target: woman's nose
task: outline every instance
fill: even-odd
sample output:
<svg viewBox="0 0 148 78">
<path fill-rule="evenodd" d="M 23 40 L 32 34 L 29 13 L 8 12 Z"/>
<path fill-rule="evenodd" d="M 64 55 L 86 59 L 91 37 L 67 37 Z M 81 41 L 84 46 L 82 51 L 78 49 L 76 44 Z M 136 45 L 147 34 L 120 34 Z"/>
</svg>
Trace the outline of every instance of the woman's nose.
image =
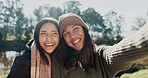
<svg viewBox="0 0 148 78">
<path fill-rule="evenodd" d="M 52 36 L 50 35 L 48 35 L 46 39 L 47 40 L 49 41 L 52 40 Z"/>
<path fill-rule="evenodd" d="M 73 33 L 72 31 L 70 34 L 70 37 L 74 37 L 75 35 L 74 31 Z"/>
</svg>

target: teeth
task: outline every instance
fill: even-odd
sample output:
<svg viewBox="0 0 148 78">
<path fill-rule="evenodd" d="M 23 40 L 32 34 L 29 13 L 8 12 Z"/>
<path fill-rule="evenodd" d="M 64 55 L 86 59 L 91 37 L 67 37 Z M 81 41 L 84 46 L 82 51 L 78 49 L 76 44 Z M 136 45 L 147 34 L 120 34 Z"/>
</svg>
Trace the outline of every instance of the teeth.
<svg viewBox="0 0 148 78">
<path fill-rule="evenodd" d="M 77 40 L 72 43 L 76 43 L 79 42 L 80 39 Z"/>
<path fill-rule="evenodd" d="M 52 46 L 54 44 L 45 44 L 48 46 Z"/>
</svg>

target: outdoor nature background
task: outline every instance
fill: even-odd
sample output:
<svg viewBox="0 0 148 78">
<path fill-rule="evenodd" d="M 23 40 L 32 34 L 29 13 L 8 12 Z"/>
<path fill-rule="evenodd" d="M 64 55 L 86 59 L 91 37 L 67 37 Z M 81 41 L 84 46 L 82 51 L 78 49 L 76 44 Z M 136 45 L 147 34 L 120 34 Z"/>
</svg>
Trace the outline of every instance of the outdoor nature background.
<svg viewBox="0 0 148 78">
<path fill-rule="evenodd" d="M 43 18 L 46 17 L 52 17 L 58 19 L 59 16 L 65 13 L 72 12 L 77 14 L 81 16 L 89 27 L 91 36 L 97 45 L 105 44 L 109 45 L 113 45 L 117 43 L 125 37 L 135 32 L 141 27 L 144 25 L 148 24 L 148 4 L 147 6 L 148 1 L 144 0 L 137 0 L 137 2 L 134 0 L 125 0 L 120 2 L 119 0 L 102 1 L 102 0 L 87 1 L 83 0 L 51 0 L 0 0 L 0 78 L 6 78 L 10 70 L 14 60 L 16 56 L 20 55 L 22 50 L 24 50 L 26 43 L 31 39 L 33 35 L 33 31 L 37 22 Z M 146 60 L 144 62 L 138 61 L 135 63 L 133 65 L 130 69 L 123 71 L 117 74 L 118 78 L 148 78 L 148 59 L 144 59 Z M 132 13 L 130 13 L 130 12 L 132 11 L 136 11 Z M 111 8 L 104 7 L 107 6 Z M 128 13 L 129 11 L 129 15 L 127 15 Z"/>
</svg>

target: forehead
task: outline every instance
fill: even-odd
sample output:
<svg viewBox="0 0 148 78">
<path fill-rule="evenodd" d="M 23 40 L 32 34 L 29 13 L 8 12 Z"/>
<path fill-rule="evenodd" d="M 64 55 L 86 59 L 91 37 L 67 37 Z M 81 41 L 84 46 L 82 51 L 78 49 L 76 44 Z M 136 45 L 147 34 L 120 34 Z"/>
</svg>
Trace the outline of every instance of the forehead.
<svg viewBox="0 0 148 78">
<path fill-rule="evenodd" d="M 40 31 L 44 31 L 42 30 L 46 31 L 57 30 L 56 26 L 52 23 L 48 22 L 50 23 L 43 24 L 41 27 Z"/>
<path fill-rule="evenodd" d="M 83 27 L 79 25 L 69 25 L 65 27 L 64 30 L 65 31 L 71 29 L 75 27 Z"/>
</svg>

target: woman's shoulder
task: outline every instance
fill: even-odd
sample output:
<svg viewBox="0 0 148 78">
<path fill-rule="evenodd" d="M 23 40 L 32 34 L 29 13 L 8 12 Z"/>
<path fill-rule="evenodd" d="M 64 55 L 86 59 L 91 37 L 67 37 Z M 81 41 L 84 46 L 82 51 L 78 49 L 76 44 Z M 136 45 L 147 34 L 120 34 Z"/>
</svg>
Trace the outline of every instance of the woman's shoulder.
<svg viewBox="0 0 148 78">
<path fill-rule="evenodd" d="M 25 64 L 26 63 L 30 63 L 31 59 L 31 51 L 29 50 L 25 50 L 23 51 L 22 51 L 20 55 L 16 56 L 15 60 L 14 61 L 14 65 L 16 63 L 20 63 Z"/>
<path fill-rule="evenodd" d="M 29 78 L 30 74 L 29 76 L 30 70 L 31 61 L 30 56 L 30 51 L 28 50 L 22 51 L 22 54 L 21 54 L 15 58 L 14 62 L 13 63 L 12 67 L 10 71 L 10 73 L 9 73 L 7 78 Z"/>
<path fill-rule="evenodd" d="M 23 58 L 31 59 L 31 51 L 32 50 L 28 49 L 23 51 L 22 52 L 20 56 Z"/>
</svg>

